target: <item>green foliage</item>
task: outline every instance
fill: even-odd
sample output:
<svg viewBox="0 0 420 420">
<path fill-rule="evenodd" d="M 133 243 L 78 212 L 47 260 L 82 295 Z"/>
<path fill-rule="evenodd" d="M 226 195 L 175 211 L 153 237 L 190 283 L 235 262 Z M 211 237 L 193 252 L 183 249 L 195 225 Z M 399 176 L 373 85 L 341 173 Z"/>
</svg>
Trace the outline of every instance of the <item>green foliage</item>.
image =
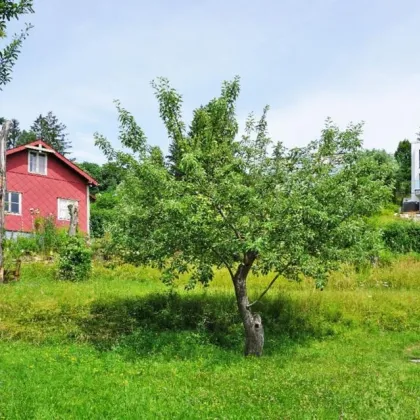
<svg viewBox="0 0 420 420">
<path fill-rule="evenodd" d="M 18 120 L 12 118 L 11 123 L 10 130 L 7 138 L 6 145 L 7 149 L 13 148 L 17 146 L 18 142 L 18 139 L 21 133 L 19 126 L 20 124 Z"/>
<path fill-rule="evenodd" d="M 350 125 L 342 132 L 329 120 L 319 139 L 302 148 L 287 150 L 279 143 L 273 145 L 267 135 L 267 107 L 257 122 L 251 114 L 247 122 L 245 134 L 238 140 L 238 125 L 235 115 L 235 103 L 239 94 L 238 78 L 223 84 L 220 96 L 194 111 L 188 135 L 180 118 L 181 99 L 164 78 L 154 84 L 162 119 L 172 140 L 177 142 L 177 150 L 182 152 L 175 164 L 171 161 L 164 165 L 156 162 L 144 135 L 131 116 L 119 104 L 120 122 L 120 140 L 124 147 L 135 145 L 133 154 L 114 151 L 106 139 L 97 135 L 97 143 L 109 158 L 126 168 L 127 175 L 118 192 L 120 198 L 111 234 L 123 250 L 126 260 L 138 263 L 151 263 L 165 268 L 164 278 L 169 284 L 185 271 L 190 271 L 190 286 L 198 281 L 206 284 L 211 280 L 213 267 L 225 265 L 233 274 L 249 263 L 255 272 L 265 273 L 274 272 L 286 274 L 290 278 L 296 278 L 301 274 L 311 275 L 320 282 L 342 260 L 359 260 L 377 252 L 378 238 L 364 219 L 372 215 L 389 199 L 393 166 L 388 158 L 363 151 L 361 139 L 362 124 Z"/>
<path fill-rule="evenodd" d="M 382 236 L 386 247 L 393 252 L 398 253 L 404 253 L 415 252 L 420 253 L 420 223 L 412 221 L 395 221 L 397 222 L 390 223 L 383 227 L 382 232 Z"/>
<path fill-rule="evenodd" d="M 59 279 L 74 281 L 79 281 L 88 279 L 90 275 L 92 266 L 91 259 L 92 259 L 91 250 L 87 247 L 84 239 L 76 236 L 68 238 L 59 253 L 58 275 Z"/>
<path fill-rule="evenodd" d="M 34 222 L 35 231 L 34 232 L 34 239 L 39 243 L 39 247 L 40 251 L 47 255 L 60 250 L 65 240 L 66 236 L 65 229 L 58 229 L 55 223 L 55 217 L 52 215 L 48 216 L 42 217 L 37 217 Z"/>
<path fill-rule="evenodd" d="M 111 225 L 116 216 L 116 207 L 118 203 L 118 195 L 114 192 L 111 191 L 109 192 L 100 193 L 96 195 L 96 200 L 92 203 L 91 208 L 91 216 L 90 220 L 91 226 L 91 235 L 96 238 L 102 237 L 105 233 L 107 229 L 107 226 Z"/>
<path fill-rule="evenodd" d="M 89 174 L 98 181 L 99 185 L 96 187 L 91 187 L 91 193 L 94 194 L 114 191 L 121 182 L 124 176 L 124 170 L 120 166 L 113 162 L 109 162 L 101 165 L 94 163 L 88 162 L 83 162 L 77 165 Z"/>
<path fill-rule="evenodd" d="M 17 139 L 16 143 L 16 147 L 18 146 L 27 144 L 35 141 L 37 138 L 36 134 L 34 132 L 30 131 L 23 130 Z"/>
<path fill-rule="evenodd" d="M 114 266 L 119 262 L 116 258 L 115 244 L 112 240 L 110 235 L 108 232 L 104 232 L 103 235 L 94 238 L 92 242 L 92 250 L 94 258 L 104 262 L 109 262 Z"/>
<path fill-rule="evenodd" d="M 6 145 L 7 149 L 15 148 L 16 147 L 30 143 L 36 140 L 37 138 L 36 134 L 31 131 L 21 130 L 19 121 L 16 119 L 11 119 L 11 126 L 7 140 L 7 144 Z M 0 117 L 0 125 L 4 123 L 7 119 L 3 117 Z"/>
<path fill-rule="evenodd" d="M 124 176 L 124 169 L 112 161 L 103 165 L 87 162 L 83 162 L 78 166 L 88 173 L 99 182 L 99 186 L 90 188 L 91 193 L 95 195 L 95 199 L 91 205 L 90 221 L 91 235 L 96 238 L 102 237 L 104 235 L 106 228 L 114 218 L 115 209 L 118 202 L 116 191 Z"/>
<path fill-rule="evenodd" d="M 60 251 L 67 239 L 67 229 L 60 229 L 56 227 L 54 217 L 50 216 L 43 217 L 39 216 L 34 219 L 34 231 L 30 234 L 18 234 L 14 237 L 5 241 L 6 254 L 8 258 L 14 260 L 23 256 L 31 256 L 40 255 L 49 256 Z"/>
<path fill-rule="evenodd" d="M 28 256 L 37 254 L 41 252 L 41 248 L 40 243 L 35 236 L 23 236 L 20 235 L 15 238 L 11 239 L 4 240 L 5 248 L 5 253 L 8 258 L 14 260 L 20 257 L 24 256 Z"/>
<path fill-rule="evenodd" d="M 409 360 L 419 355 L 420 280 L 420 260 L 413 257 L 401 257 L 388 269 L 375 268 L 370 271 L 372 283 L 360 283 L 356 273 L 348 273 L 348 288 L 344 289 L 332 280 L 322 292 L 315 291 L 310 281 L 292 282 L 281 279 L 264 305 L 267 329 L 267 349 L 265 358 L 245 360 L 238 354 L 241 336 L 240 321 L 234 313 L 229 277 L 225 271 L 216 271 L 212 288 L 185 292 L 180 283 L 171 294 L 166 293 L 157 271 L 146 267 L 118 266 L 112 271 L 96 265 L 89 282 L 55 282 L 53 266 L 38 263 L 23 265 L 21 282 L 0 287 L 0 341 L 2 394 L 0 412 L 6 418 L 167 418 L 175 415 L 184 418 L 301 418 L 303 413 L 310 418 L 377 418 L 379 412 L 383 418 L 418 418 L 420 414 L 418 366 Z M 388 288 L 384 283 L 393 277 L 410 278 L 410 291 L 404 282 Z M 259 282 L 253 282 L 250 294 L 257 295 L 260 290 Z M 271 280 L 269 276 L 258 279 L 264 284 Z M 399 274 L 403 268 L 409 276 Z"/>
<path fill-rule="evenodd" d="M 31 25 L 26 25 L 26 28 L 19 33 L 14 35 L 11 42 L 0 51 L 0 90 L 2 90 L 4 85 L 10 82 L 12 70 L 17 60 L 23 42 L 28 35 Z M 33 0 L 21 0 L 17 1 L 5 0 L 0 0 L 0 39 L 6 37 L 7 22 L 17 19 L 22 15 L 33 13 Z"/>
<path fill-rule="evenodd" d="M 411 144 L 409 140 L 405 139 L 399 143 L 396 151 L 394 155 L 399 167 L 396 175 L 396 179 L 395 194 L 397 200 L 400 200 L 409 195 L 411 191 Z"/>
<path fill-rule="evenodd" d="M 67 139 L 66 126 L 62 123 L 60 123 L 57 117 L 50 111 L 46 116 L 41 115 L 40 114 L 31 127 L 31 131 L 35 133 L 36 137 L 43 140 L 53 148 L 60 153 L 64 155 L 68 153 L 71 146 L 71 142 Z"/>
</svg>

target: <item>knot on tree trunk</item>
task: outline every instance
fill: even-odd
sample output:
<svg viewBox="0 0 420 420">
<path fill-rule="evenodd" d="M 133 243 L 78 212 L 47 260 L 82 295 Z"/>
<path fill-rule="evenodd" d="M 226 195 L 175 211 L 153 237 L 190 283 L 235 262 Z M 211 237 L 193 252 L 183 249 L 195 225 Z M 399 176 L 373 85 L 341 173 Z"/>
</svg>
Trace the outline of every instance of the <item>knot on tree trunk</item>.
<svg viewBox="0 0 420 420">
<path fill-rule="evenodd" d="M 245 355 L 247 356 L 262 356 L 264 343 L 264 331 L 261 316 L 258 314 L 253 314 L 249 312 L 248 322 L 245 323 L 245 332 L 246 336 Z"/>
</svg>

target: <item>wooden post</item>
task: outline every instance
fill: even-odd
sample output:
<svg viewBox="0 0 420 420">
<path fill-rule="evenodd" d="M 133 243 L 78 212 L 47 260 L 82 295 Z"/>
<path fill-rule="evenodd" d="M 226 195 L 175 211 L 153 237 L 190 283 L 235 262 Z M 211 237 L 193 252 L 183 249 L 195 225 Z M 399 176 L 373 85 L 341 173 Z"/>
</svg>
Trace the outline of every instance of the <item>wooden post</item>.
<svg viewBox="0 0 420 420">
<path fill-rule="evenodd" d="M 5 226 L 5 208 L 6 186 L 6 145 L 8 134 L 10 129 L 11 121 L 6 121 L 2 126 L 0 134 L 0 283 L 4 283 L 4 248 Z"/>
<path fill-rule="evenodd" d="M 78 221 L 78 206 L 73 204 L 72 204 L 68 206 L 70 214 L 70 221 L 68 233 L 69 236 L 75 236 L 77 231 Z"/>
</svg>

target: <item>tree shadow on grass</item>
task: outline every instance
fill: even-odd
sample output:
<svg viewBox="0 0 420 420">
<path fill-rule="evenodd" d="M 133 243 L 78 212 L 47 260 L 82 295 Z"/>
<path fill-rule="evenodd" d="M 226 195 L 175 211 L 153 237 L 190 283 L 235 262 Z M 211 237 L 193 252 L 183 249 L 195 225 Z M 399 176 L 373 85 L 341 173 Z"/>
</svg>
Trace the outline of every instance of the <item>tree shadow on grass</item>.
<svg viewBox="0 0 420 420">
<path fill-rule="evenodd" d="M 243 330 L 234 299 L 231 295 L 181 295 L 173 293 L 162 293 L 133 298 L 93 302 L 89 318 L 81 320 L 79 326 L 82 330 L 84 337 L 98 349 L 104 351 L 117 349 L 133 356 L 148 356 L 157 354 L 175 358 L 189 358 L 229 351 L 241 354 L 243 345 Z M 290 347 L 301 345 L 308 339 L 331 334 L 330 330 L 313 313 L 302 311 L 297 302 L 285 296 L 266 301 L 261 308 L 266 334 L 266 353 L 271 354 L 290 351 Z"/>
</svg>

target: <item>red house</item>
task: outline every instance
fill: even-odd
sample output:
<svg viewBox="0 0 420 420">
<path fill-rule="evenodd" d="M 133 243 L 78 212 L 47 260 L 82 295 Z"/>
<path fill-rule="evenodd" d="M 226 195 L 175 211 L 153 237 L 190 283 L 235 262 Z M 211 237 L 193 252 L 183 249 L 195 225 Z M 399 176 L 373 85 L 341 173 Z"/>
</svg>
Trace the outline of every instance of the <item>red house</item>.
<svg viewBox="0 0 420 420">
<path fill-rule="evenodd" d="M 94 179 L 76 165 L 41 140 L 32 143 L 11 149 L 6 152 L 6 172 L 5 225 L 7 232 L 32 232 L 34 228 L 34 221 L 37 216 L 43 216 L 54 215 L 57 227 L 68 225 L 70 218 L 68 204 L 77 204 L 79 211 L 79 229 L 84 232 L 89 233 L 90 215 L 90 201 L 89 186 L 98 185 Z"/>
</svg>

